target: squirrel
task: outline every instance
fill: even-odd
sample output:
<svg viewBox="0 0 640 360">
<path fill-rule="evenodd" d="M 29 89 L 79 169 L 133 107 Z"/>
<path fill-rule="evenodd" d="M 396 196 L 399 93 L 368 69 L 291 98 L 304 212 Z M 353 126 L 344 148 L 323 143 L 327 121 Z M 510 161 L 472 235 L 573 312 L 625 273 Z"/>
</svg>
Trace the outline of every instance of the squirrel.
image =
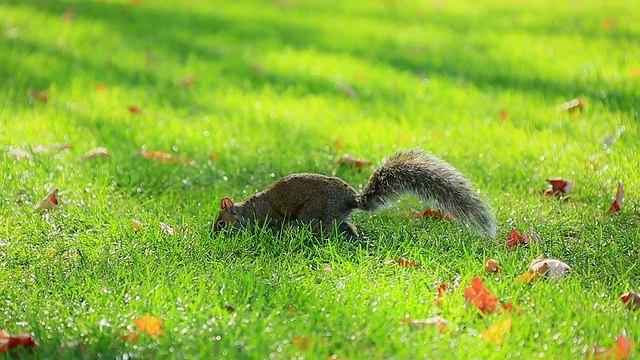
<svg viewBox="0 0 640 360">
<path fill-rule="evenodd" d="M 280 179 L 264 190 L 248 197 L 236 204 L 228 197 L 221 199 L 221 207 L 214 224 L 214 231 L 220 231 L 227 228 L 241 228 L 253 223 L 267 223 L 271 225 L 285 225 L 295 221 L 310 226 L 313 233 L 317 236 L 328 235 L 336 226 L 338 232 L 353 240 L 359 236 L 354 225 L 349 222 L 349 216 L 355 209 L 373 211 L 383 207 L 405 193 L 411 193 L 424 201 L 436 203 L 444 211 L 453 217 L 469 225 L 480 235 L 495 239 L 496 231 L 496 220 L 489 207 L 478 195 L 470 181 L 451 165 L 445 161 L 420 149 L 396 152 L 383 165 L 376 169 L 360 194 L 350 185 L 340 178 L 313 173 L 300 173 L 288 175 Z"/>
</svg>

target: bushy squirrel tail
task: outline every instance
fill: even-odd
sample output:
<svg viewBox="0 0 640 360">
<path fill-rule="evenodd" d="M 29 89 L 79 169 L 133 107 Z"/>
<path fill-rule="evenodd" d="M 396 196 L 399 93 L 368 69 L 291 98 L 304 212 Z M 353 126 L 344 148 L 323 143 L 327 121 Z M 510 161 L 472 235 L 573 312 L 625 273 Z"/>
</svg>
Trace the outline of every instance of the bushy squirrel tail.
<svg viewBox="0 0 640 360">
<path fill-rule="evenodd" d="M 480 234 L 488 237 L 495 238 L 496 232 L 496 221 L 494 216 L 486 203 L 479 197 L 470 181 L 463 176 L 456 168 L 438 157 L 429 154 L 419 149 L 397 152 L 374 172 L 365 188 L 358 198 L 358 208 L 363 210 L 372 211 L 384 206 L 404 193 L 411 193 L 426 202 L 435 202 L 443 211 L 468 224 Z"/>
</svg>

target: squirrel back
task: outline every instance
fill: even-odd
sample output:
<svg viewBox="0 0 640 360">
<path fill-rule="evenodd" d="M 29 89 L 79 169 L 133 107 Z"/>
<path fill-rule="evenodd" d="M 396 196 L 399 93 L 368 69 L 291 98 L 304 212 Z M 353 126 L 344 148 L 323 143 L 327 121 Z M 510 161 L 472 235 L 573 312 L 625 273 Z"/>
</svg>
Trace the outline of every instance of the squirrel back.
<svg viewBox="0 0 640 360">
<path fill-rule="evenodd" d="M 250 223 L 259 222 L 273 225 L 284 224 L 294 221 L 309 225 L 316 235 L 329 234 L 336 226 L 339 232 L 351 238 L 357 238 L 357 229 L 347 220 L 354 209 L 373 211 L 385 206 L 404 193 L 412 193 L 423 201 L 434 202 L 453 217 L 468 224 L 481 235 L 494 238 L 496 233 L 494 216 L 476 192 L 472 184 L 455 168 L 443 160 L 418 149 L 407 151 L 400 151 L 388 159 L 382 166 L 375 170 L 361 194 L 340 178 L 308 173 L 288 175 L 282 178 L 263 191 L 250 196 L 235 204 L 228 198 L 222 199 L 221 208 L 215 223 L 215 231 L 230 227 L 243 227 Z"/>
</svg>

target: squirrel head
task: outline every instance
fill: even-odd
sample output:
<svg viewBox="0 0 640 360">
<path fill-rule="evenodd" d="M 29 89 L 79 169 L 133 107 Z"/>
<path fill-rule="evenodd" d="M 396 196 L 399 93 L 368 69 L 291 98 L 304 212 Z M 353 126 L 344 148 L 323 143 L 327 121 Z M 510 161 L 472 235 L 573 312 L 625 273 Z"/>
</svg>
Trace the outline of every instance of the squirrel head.
<svg viewBox="0 0 640 360">
<path fill-rule="evenodd" d="M 219 231 L 239 225 L 242 217 L 238 209 L 234 204 L 231 199 L 227 198 L 223 198 L 221 201 L 221 209 L 218 214 L 215 222 L 214 229 L 215 231 Z"/>
</svg>

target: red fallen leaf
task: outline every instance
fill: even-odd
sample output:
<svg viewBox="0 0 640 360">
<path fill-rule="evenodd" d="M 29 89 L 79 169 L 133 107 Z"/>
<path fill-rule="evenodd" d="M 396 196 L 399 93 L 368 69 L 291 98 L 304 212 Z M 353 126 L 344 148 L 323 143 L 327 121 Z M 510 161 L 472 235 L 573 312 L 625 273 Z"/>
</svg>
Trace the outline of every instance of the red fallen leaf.
<svg viewBox="0 0 640 360">
<path fill-rule="evenodd" d="M 430 326 L 437 327 L 440 332 L 445 333 L 446 331 L 446 327 L 450 322 L 444 318 L 439 316 L 429 318 L 421 319 L 416 319 L 406 318 L 402 319 L 402 322 L 410 325 L 417 329 L 423 329 L 427 327 L 425 326 Z"/>
<path fill-rule="evenodd" d="M 28 95 L 29 96 L 41 102 L 46 103 L 50 100 L 50 96 L 48 92 L 37 90 L 39 89 L 30 88 L 27 93 Z"/>
<path fill-rule="evenodd" d="M 162 335 L 166 333 L 162 328 L 163 320 L 154 316 L 146 315 L 141 318 L 137 319 L 133 319 L 134 324 L 138 327 L 138 329 L 142 332 L 148 333 L 153 339 L 158 335 Z"/>
<path fill-rule="evenodd" d="M 617 212 L 620 211 L 622 203 L 623 197 L 623 184 L 620 182 L 618 185 L 616 196 L 614 201 L 609 208 L 607 213 Z"/>
<path fill-rule="evenodd" d="M 196 165 L 195 160 L 189 159 L 183 157 L 159 151 L 148 151 L 146 150 L 141 152 L 136 150 L 133 155 L 138 155 L 143 157 L 144 159 L 151 160 L 161 164 L 171 164 L 192 165 Z"/>
<path fill-rule="evenodd" d="M 34 347 L 38 346 L 37 342 L 31 335 L 27 334 L 23 334 L 11 335 L 5 330 L 0 330 L 0 353 L 3 353 L 15 348 L 20 347 Z"/>
<path fill-rule="evenodd" d="M 334 162 L 339 165 L 344 165 L 350 167 L 356 167 L 360 169 L 371 165 L 371 161 L 369 161 L 353 157 L 353 156 L 346 154 L 345 154 L 340 158 Z"/>
<path fill-rule="evenodd" d="M 429 209 L 425 209 L 422 215 L 422 217 L 428 217 L 438 219 L 443 219 L 448 221 L 452 221 L 453 217 L 449 214 L 448 213 L 440 212 L 436 210 Z"/>
<path fill-rule="evenodd" d="M 601 348 L 594 346 L 591 353 L 595 356 L 589 357 L 594 359 L 607 360 L 620 360 L 629 358 L 631 354 L 635 349 L 635 344 L 633 340 L 626 337 L 624 334 L 616 339 L 614 345 L 609 348 Z"/>
<path fill-rule="evenodd" d="M 35 206 L 34 211 L 34 212 L 41 213 L 46 210 L 51 210 L 55 208 L 58 204 L 58 188 L 54 189 L 48 194 Z"/>
<path fill-rule="evenodd" d="M 446 292 L 446 286 L 445 284 L 441 284 L 438 288 L 438 295 L 437 293 L 438 298 L 436 299 L 434 299 L 434 303 L 438 306 L 442 306 L 442 302 L 441 298 L 442 298 L 445 296 Z"/>
<path fill-rule="evenodd" d="M 507 246 L 509 249 L 513 249 L 519 245 L 520 244 L 524 244 L 525 242 L 523 236 L 516 232 L 516 230 L 512 228 L 507 239 Z"/>
<path fill-rule="evenodd" d="M 572 183 L 570 180 L 561 178 L 551 178 L 546 180 L 551 184 L 552 188 L 544 191 L 542 193 L 549 196 L 553 195 L 557 196 L 566 195 L 570 194 L 572 190 Z"/>
<path fill-rule="evenodd" d="M 508 113 L 506 109 L 505 111 L 504 109 L 500 111 L 500 115 L 499 116 L 500 120 L 504 120 L 508 117 Z"/>
<path fill-rule="evenodd" d="M 142 109 L 134 105 L 130 105 L 129 107 L 128 105 L 128 110 L 133 114 L 141 114 L 143 113 Z"/>
<path fill-rule="evenodd" d="M 640 309 L 640 294 L 637 293 L 633 291 L 630 291 L 622 295 L 621 299 L 626 305 L 629 310 L 636 310 Z"/>
<path fill-rule="evenodd" d="M 471 281 L 471 286 L 467 287 L 464 291 L 464 295 L 467 302 L 477 307 L 482 313 L 486 314 L 491 313 L 495 313 L 498 309 L 498 305 L 499 299 L 491 294 L 491 293 L 483 284 L 482 279 L 478 277 L 474 277 Z"/>
<path fill-rule="evenodd" d="M 397 261 L 398 264 L 407 267 L 414 267 L 418 266 L 418 263 L 406 259 L 401 257 Z"/>
</svg>

